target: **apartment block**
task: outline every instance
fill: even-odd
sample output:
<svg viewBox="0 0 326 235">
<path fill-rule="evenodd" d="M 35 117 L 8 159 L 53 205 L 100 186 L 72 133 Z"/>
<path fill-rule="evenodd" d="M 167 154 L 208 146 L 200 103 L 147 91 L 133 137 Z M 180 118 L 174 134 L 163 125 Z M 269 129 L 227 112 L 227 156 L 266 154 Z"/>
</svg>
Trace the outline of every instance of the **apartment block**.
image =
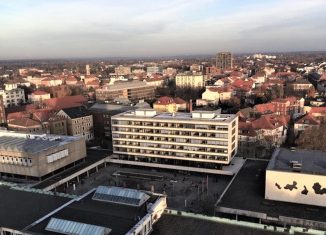
<svg viewBox="0 0 326 235">
<path fill-rule="evenodd" d="M 233 66 L 232 56 L 231 52 L 218 52 L 216 56 L 216 66 L 217 68 L 222 70 L 231 69 Z"/>
<path fill-rule="evenodd" d="M 4 106 L 7 108 L 8 107 L 17 106 L 22 103 L 25 103 L 25 94 L 23 89 L 19 88 L 12 88 L 14 89 L 4 90 L 0 90 L 0 94 L 2 97 Z"/>
<path fill-rule="evenodd" d="M 153 99 L 155 95 L 155 91 L 156 87 L 146 84 L 146 82 L 138 81 L 131 81 L 129 82 L 123 82 L 105 86 L 100 89 L 96 89 L 96 100 L 101 101 L 112 101 L 117 98 L 122 98 L 127 99 L 131 101 L 136 102 L 142 99 Z"/>
<path fill-rule="evenodd" d="M 67 122 L 67 131 L 68 135 L 75 136 L 84 136 L 87 141 L 95 139 L 94 138 L 93 121 L 93 117 L 84 106 L 79 106 L 81 107 L 75 107 L 63 109 L 61 110 L 56 114 L 57 116 L 66 118 Z"/>
<path fill-rule="evenodd" d="M 136 162 L 149 163 L 144 165 L 156 167 L 175 169 L 182 169 L 183 166 L 195 168 L 210 169 L 221 169 L 223 165 L 228 165 L 237 153 L 238 137 L 238 118 L 234 115 L 218 114 L 214 112 L 200 111 L 195 111 L 191 113 L 158 113 L 152 109 L 138 109 L 140 110 L 130 111 L 116 115 L 112 117 L 112 128 L 113 148 L 114 156 L 121 163 L 140 165 Z M 177 168 L 174 166 L 182 166 Z"/>
<path fill-rule="evenodd" d="M 187 87 L 196 88 L 200 88 L 204 87 L 205 83 L 204 75 L 200 74 L 178 74 L 175 79 L 177 88 L 178 87 Z"/>
</svg>

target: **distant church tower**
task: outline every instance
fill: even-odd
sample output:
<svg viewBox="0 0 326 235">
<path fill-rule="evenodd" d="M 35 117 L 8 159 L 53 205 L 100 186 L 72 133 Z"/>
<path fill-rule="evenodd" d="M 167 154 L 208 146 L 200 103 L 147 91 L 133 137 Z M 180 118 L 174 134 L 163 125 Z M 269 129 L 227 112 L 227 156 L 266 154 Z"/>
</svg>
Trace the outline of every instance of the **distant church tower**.
<svg viewBox="0 0 326 235">
<path fill-rule="evenodd" d="M 90 75 L 90 65 L 88 64 L 86 64 L 86 75 Z"/>
</svg>

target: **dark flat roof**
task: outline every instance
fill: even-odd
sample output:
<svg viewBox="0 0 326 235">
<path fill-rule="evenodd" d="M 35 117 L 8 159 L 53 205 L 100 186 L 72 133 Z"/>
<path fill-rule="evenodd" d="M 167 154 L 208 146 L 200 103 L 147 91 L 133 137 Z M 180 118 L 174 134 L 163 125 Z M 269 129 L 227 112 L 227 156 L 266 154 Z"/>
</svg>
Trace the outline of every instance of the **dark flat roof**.
<svg viewBox="0 0 326 235">
<path fill-rule="evenodd" d="M 244 165 L 235 177 L 235 178 L 219 203 L 218 203 L 217 207 L 221 207 L 263 213 L 267 214 L 267 216 L 276 217 L 283 216 L 297 218 L 305 220 L 310 220 L 326 222 L 326 208 L 322 207 L 276 201 L 267 200 L 264 198 L 265 184 L 265 171 L 269 161 L 255 160 L 247 159 Z"/>
<path fill-rule="evenodd" d="M 0 227 L 12 228 L 13 229 L 20 230 L 24 228 L 57 208 L 72 199 L 69 198 L 54 196 L 37 193 L 11 189 L 7 186 L 0 186 Z"/>
<path fill-rule="evenodd" d="M 106 227 L 112 229 L 111 235 L 119 235 L 127 233 L 137 222 L 147 214 L 147 208 L 146 203 L 139 207 L 137 207 L 94 200 L 92 200 L 93 193 L 92 193 L 78 202 L 74 202 L 35 226 L 29 229 L 28 232 L 32 232 L 38 234 L 56 234 L 52 232 L 46 231 L 45 232 L 45 228 L 52 217 L 89 224 Z M 153 197 L 148 201 L 153 201 L 157 197 Z"/>
<path fill-rule="evenodd" d="M 296 149 L 295 152 L 284 148 L 280 148 L 275 151 L 271 160 L 268 166 L 268 170 L 274 170 L 281 171 L 292 172 L 293 170 L 290 165 L 290 161 L 297 161 L 302 164 L 301 173 L 317 174 L 322 175 L 326 175 L 326 152 L 311 150 Z"/>
<path fill-rule="evenodd" d="M 192 218 L 176 215 L 163 214 L 163 215 L 156 224 L 154 224 L 152 235 L 176 235 L 174 234 L 191 235 L 195 234 L 198 235 L 258 235 L 271 235 L 282 234 L 280 233 L 271 231 L 267 231 L 243 226 L 228 224 L 200 219 Z"/>
<path fill-rule="evenodd" d="M 83 159 L 85 159 L 85 161 L 73 167 L 63 171 L 50 178 L 46 179 L 38 184 L 33 186 L 33 188 L 39 189 L 43 189 L 77 172 L 95 163 L 112 154 L 112 152 L 111 151 L 103 150 L 99 150 L 87 149 L 87 156 Z"/>
</svg>

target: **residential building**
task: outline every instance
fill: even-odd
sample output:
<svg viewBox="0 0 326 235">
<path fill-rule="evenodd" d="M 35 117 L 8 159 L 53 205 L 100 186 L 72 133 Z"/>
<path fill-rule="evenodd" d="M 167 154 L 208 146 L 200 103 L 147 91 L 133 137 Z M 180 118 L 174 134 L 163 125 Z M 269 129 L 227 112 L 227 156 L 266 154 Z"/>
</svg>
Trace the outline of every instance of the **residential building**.
<svg viewBox="0 0 326 235">
<path fill-rule="evenodd" d="M 90 72 L 90 65 L 88 64 L 87 63 L 85 67 L 86 69 L 86 74 L 88 77 L 91 73 Z"/>
<path fill-rule="evenodd" d="M 43 105 L 49 109 L 58 110 L 66 108 L 81 106 L 82 106 L 87 104 L 87 100 L 84 96 L 80 95 L 77 95 L 73 96 L 68 96 L 57 98 L 53 98 L 45 100 L 43 100 Z"/>
<path fill-rule="evenodd" d="M 84 106 L 80 106 L 78 107 L 66 108 L 59 111 L 56 115 L 57 116 L 66 118 L 67 122 L 67 131 L 68 135 L 73 136 L 81 136 L 85 137 L 86 141 L 89 141 L 94 139 L 93 121 L 93 117 L 92 116 Z"/>
<path fill-rule="evenodd" d="M 184 87 L 197 88 L 201 88 L 205 86 L 205 84 L 204 75 L 200 74 L 177 74 L 175 78 L 177 88 L 178 87 Z"/>
<path fill-rule="evenodd" d="M 206 88 L 205 92 L 202 93 L 202 99 L 207 101 L 210 103 L 218 104 L 221 100 L 222 102 L 225 101 L 230 100 L 232 97 L 232 90 L 228 87 L 220 87 L 210 86 L 206 86 Z"/>
<path fill-rule="evenodd" d="M 198 72 L 202 72 L 203 70 L 203 65 L 197 64 L 192 64 L 190 67 L 190 71 L 193 72 L 197 73 Z"/>
<path fill-rule="evenodd" d="M 157 73 L 161 73 L 162 72 L 162 68 L 161 68 L 157 66 L 150 66 L 146 68 L 147 74 L 149 75 Z"/>
<path fill-rule="evenodd" d="M 231 52 L 218 52 L 216 56 L 216 67 L 219 69 L 223 70 L 227 70 L 232 69 L 233 65 L 232 56 Z"/>
<path fill-rule="evenodd" d="M 135 110 L 137 107 L 129 105 L 113 104 L 104 104 L 96 103 L 90 107 L 89 110 L 93 117 L 94 129 L 94 134 L 95 138 L 100 138 L 98 139 L 104 138 L 111 139 L 112 137 L 111 121 L 111 117 L 117 114 L 125 112 L 129 110 Z"/>
<path fill-rule="evenodd" d="M 40 134 L 42 133 L 46 133 L 44 129 L 43 128 L 42 123 L 31 118 L 27 117 L 23 117 L 19 119 L 10 120 L 12 121 L 8 122 L 8 130 L 19 132 L 28 133 L 36 133 Z"/>
<path fill-rule="evenodd" d="M 304 79 L 299 79 L 297 80 L 291 84 L 292 87 L 294 91 L 309 91 L 313 86 L 308 80 Z"/>
<path fill-rule="evenodd" d="M 252 141 L 260 141 L 262 145 L 270 146 L 279 146 L 285 141 L 286 137 L 287 129 L 290 118 L 289 116 L 280 115 L 272 114 L 264 114 L 257 118 L 241 118 L 239 122 L 239 140 L 245 142 L 249 140 Z M 240 115 L 242 114 L 237 114 Z"/>
<path fill-rule="evenodd" d="M 192 103 L 191 99 L 190 102 L 188 102 L 178 97 L 174 98 L 174 100 L 175 104 L 176 102 L 177 109 L 178 111 L 182 111 L 191 110 L 192 108 Z"/>
<path fill-rule="evenodd" d="M 17 106 L 23 103 L 25 103 L 25 94 L 23 89 L 19 88 L 6 88 L 10 90 L 0 90 L 0 96 L 2 96 L 4 106 L 7 107 Z"/>
<path fill-rule="evenodd" d="M 48 78 L 43 78 L 41 81 L 41 86 L 49 87 L 53 86 L 57 86 L 62 85 L 63 81 L 63 79 L 59 77 L 46 77 Z"/>
<path fill-rule="evenodd" d="M 223 74 L 221 70 L 221 69 L 218 68 L 214 66 L 210 66 L 212 67 L 206 67 L 205 72 L 205 74 L 209 77 L 214 77 L 214 76 Z"/>
<path fill-rule="evenodd" d="M 38 91 L 34 91 L 32 94 L 28 95 L 28 98 L 30 102 L 35 103 L 40 103 L 44 100 L 46 99 L 50 99 L 51 98 L 50 93 L 44 91 L 36 90 Z"/>
<path fill-rule="evenodd" d="M 55 98 L 60 98 L 68 96 L 70 96 L 72 92 L 69 86 L 67 85 L 60 85 L 56 86 L 51 86 L 49 89 L 49 91 L 52 97 Z"/>
<path fill-rule="evenodd" d="M 161 75 L 158 75 L 154 74 L 154 75 L 148 78 L 145 78 L 144 81 L 145 81 L 147 85 L 152 86 L 159 87 L 163 86 L 165 82 L 167 79 L 167 78 Z"/>
<path fill-rule="evenodd" d="M 295 135 L 297 135 L 309 128 L 316 127 L 318 127 L 320 124 L 320 120 L 319 120 L 311 115 L 308 114 L 301 117 L 296 121 L 295 120 L 294 127 L 294 131 Z"/>
<path fill-rule="evenodd" d="M 153 109 L 157 111 L 157 112 L 161 112 L 176 113 L 178 111 L 176 102 L 175 102 L 173 98 L 166 96 L 162 96 L 164 97 L 160 97 L 153 105 Z"/>
<path fill-rule="evenodd" d="M 163 75 L 168 76 L 175 76 L 177 74 L 177 70 L 174 68 L 169 68 L 171 67 L 164 69 L 163 71 Z"/>
<path fill-rule="evenodd" d="M 326 119 L 326 107 L 315 107 L 305 106 L 304 109 L 304 113 L 308 114 L 312 116 L 318 120 L 321 121 L 325 121 Z"/>
<path fill-rule="evenodd" d="M 257 105 L 254 106 L 254 110 L 256 113 L 263 114 L 271 113 L 279 115 L 289 115 L 294 118 L 296 118 L 303 115 L 304 113 L 304 103 L 305 99 L 303 98 L 297 99 L 299 98 L 293 97 L 288 97 L 286 98 L 280 98 L 272 100 L 270 103 L 261 104 Z"/>
<path fill-rule="evenodd" d="M 6 115 L 5 108 L 2 96 L 0 94 L 0 124 L 5 123 L 6 123 Z"/>
<path fill-rule="evenodd" d="M 271 102 L 275 107 L 275 113 L 281 115 L 289 115 L 294 117 L 295 118 L 296 118 L 304 114 L 304 105 L 305 99 L 303 98 L 292 97 L 289 97 L 285 98 L 281 98 L 272 100 Z"/>
<path fill-rule="evenodd" d="M 119 114 L 112 117 L 112 130 L 114 162 L 126 164 L 193 171 L 217 173 L 223 173 L 223 165 L 228 165 L 237 153 L 238 137 L 238 118 L 234 115 L 228 115 L 218 114 L 214 112 L 196 111 L 189 113 L 158 113 L 152 109 L 142 109 Z"/>
<path fill-rule="evenodd" d="M 0 131 L 0 170 L 1 174 L 23 176 L 39 178 L 43 177 L 70 164 L 86 157 L 86 148 L 84 138 L 41 134 L 43 135 L 18 133 L 10 131 Z"/>
<path fill-rule="evenodd" d="M 138 81 L 133 80 L 133 81 L 124 82 L 116 83 L 112 85 L 103 86 L 102 88 L 96 89 L 96 100 L 99 101 L 112 101 L 117 98 L 124 98 L 129 100 L 133 102 L 138 102 L 139 100 L 146 99 L 153 99 L 155 94 L 155 86 L 151 86 L 146 84 L 146 82 Z"/>
<path fill-rule="evenodd" d="M 326 169 L 320 164 L 326 160 L 326 153 L 321 151 L 301 150 L 297 149 L 294 151 L 282 148 L 275 151 L 267 167 L 266 172 L 265 199 L 277 201 L 287 202 L 326 207 L 326 202 L 325 198 L 326 190 Z"/>
<path fill-rule="evenodd" d="M 131 67 L 127 66 L 123 66 L 121 65 L 115 68 L 115 74 L 118 75 L 125 76 L 131 74 Z"/>
<path fill-rule="evenodd" d="M 48 123 L 48 127 L 50 134 L 59 135 L 68 135 L 67 128 L 67 122 L 66 118 L 58 116 L 53 115 L 53 116 L 49 118 Z"/>
</svg>

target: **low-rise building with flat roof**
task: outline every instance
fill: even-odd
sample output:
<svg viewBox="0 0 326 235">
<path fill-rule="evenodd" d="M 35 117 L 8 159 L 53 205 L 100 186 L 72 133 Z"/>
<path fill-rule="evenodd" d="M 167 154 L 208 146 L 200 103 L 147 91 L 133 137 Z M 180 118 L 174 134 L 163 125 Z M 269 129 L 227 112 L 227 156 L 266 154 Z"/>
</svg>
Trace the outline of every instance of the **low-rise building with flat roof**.
<svg viewBox="0 0 326 235">
<path fill-rule="evenodd" d="M 96 100 L 99 101 L 112 101 L 117 98 L 125 98 L 133 102 L 138 102 L 139 100 L 146 99 L 153 99 L 155 95 L 155 92 L 156 86 L 152 86 L 145 83 L 147 82 L 137 81 L 129 81 L 127 82 L 118 82 L 112 85 L 106 85 L 101 88 L 96 89 Z"/>
<path fill-rule="evenodd" d="M 39 178 L 47 175 L 70 164 L 86 157 L 86 150 L 85 139 L 81 137 L 61 136 L 57 135 L 37 134 L 26 134 L 9 131 L 0 131 L 0 174 L 22 176 Z"/>
<path fill-rule="evenodd" d="M 266 172 L 265 197 L 266 199 L 311 205 L 321 206 L 326 207 L 326 153 L 321 151 L 301 150 L 291 150 L 280 148 L 275 151 L 268 165 Z"/>
<path fill-rule="evenodd" d="M 60 193 L 47 192 L 40 190 L 36 190 L 14 186 L 0 186 L 0 198 L 1 202 L 0 223 L 0 233 L 13 235 L 30 234 L 76 234 L 80 235 L 84 234 L 95 235 L 147 235 L 151 233 L 153 229 L 153 225 L 159 220 L 166 207 L 166 196 L 127 188 L 104 186 L 99 186 L 80 196 L 69 195 Z"/>
</svg>

